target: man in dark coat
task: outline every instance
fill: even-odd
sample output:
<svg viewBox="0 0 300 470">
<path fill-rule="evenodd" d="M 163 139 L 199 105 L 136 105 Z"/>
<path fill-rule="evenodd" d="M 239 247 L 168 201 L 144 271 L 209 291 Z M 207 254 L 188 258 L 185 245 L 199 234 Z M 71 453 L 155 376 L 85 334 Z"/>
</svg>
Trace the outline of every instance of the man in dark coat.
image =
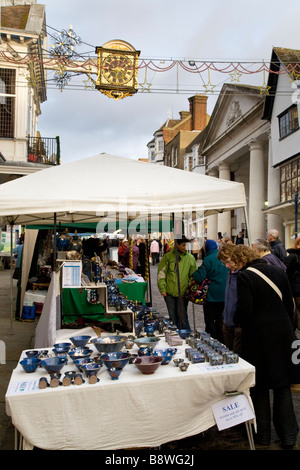
<svg viewBox="0 0 300 470">
<path fill-rule="evenodd" d="M 256 386 L 250 391 L 256 413 L 258 442 L 264 445 L 270 445 L 271 427 L 270 389 L 273 389 L 274 398 L 273 409 L 273 420 L 274 426 L 284 448 L 293 448 L 298 431 L 298 427 L 294 412 L 290 386 L 295 380 L 295 374 L 299 374 L 298 370 L 300 366 L 293 364 L 293 343 L 296 338 L 292 324 L 293 312 L 293 301 L 290 287 L 286 273 L 280 268 L 269 264 L 262 259 L 256 259 L 257 255 L 255 251 L 249 247 L 240 245 L 234 249 L 231 259 L 240 269 L 237 282 L 238 303 L 234 322 L 242 327 L 242 357 L 256 367 Z M 262 278 L 261 279 L 259 272 L 268 277 L 280 289 L 279 293 Z M 257 269 L 259 273 L 249 270 L 253 268 Z"/>
<path fill-rule="evenodd" d="M 285 261 L 287 254 L 286 250 L 279 238 L 279 232 L 275 229 L 270 229 L 267 235 L 267 239 L 271 246 L 271 252 L 276 256 L 283 262 L 285 262 Z"/>
</svg>

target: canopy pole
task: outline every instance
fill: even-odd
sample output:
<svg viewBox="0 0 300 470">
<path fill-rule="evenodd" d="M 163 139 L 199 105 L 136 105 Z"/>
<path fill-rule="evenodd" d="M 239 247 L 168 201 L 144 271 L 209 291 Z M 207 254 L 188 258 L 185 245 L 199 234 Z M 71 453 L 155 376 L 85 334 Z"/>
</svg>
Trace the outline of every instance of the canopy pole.
<svg viewBox="0 0 300 470">
<path fill-rule="evenodd" d="M 147 234 L 146 245 L 145 253 L 146 257 L 145 263 L 149 264 L 148 265 L 148 286 L 150 298 L 150 307 L 152 307 L 152 285 L 150 268 L 149 257 L 149 235 L 148 220 L 146 217 L 145 222 L 145 233 Z"/>
<path fill-rule="evenodd" d="M 252 241 L 251 236 L 251 234 L 249 226 L 248 216 L 247 212 L 247 208 L 248 207 L 244 206 L 244 215 L 246 224 L 248 239 L 249 246 L 251 246 Z"/>
<path fill-rule="evenodd" d="M 10 232 L 11 230 L 10 237 L 10 333 L 12 336 L 13 332 L 13 230 L 14 224 L 12 221 L 10 224 Z"/>
<path fill-rule="evenodd" d="M 177 284 L 178 290 L 178 300 L 179 314 L 179 318 L 180 328 L 182 328 L 183 324 L 183 300 L 181 294 L 180 282 L 179 265 L 179 257 L 178 253 L 177 240 L 175 230 L 175 215 L 173 212 L 173 227 L 174 243 L 175 257 L 176 263 L 175 261 L 176 267 Z"/>
<path fill-rule="evenodd" d="M 53 227 L 53 256 L 52 269 L 54 273 L 56 270 L 56 240 L 57 222 L 57 215 L 55 211 L 54 215 L 53 220 L 54 218 Z"/>
</svg>

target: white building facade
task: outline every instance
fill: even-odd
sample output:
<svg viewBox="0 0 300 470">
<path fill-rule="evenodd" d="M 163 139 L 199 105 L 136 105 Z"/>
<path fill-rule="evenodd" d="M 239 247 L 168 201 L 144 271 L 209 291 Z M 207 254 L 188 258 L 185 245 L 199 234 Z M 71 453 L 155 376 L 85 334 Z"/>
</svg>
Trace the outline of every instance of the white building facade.
<svg viewBox="0 0 300 470">
<path fill-rule="evenodd" d="M 38 118 L 41 113 L 41 104 L 47 99 L 46 90 L 46 72 L 43 65 L 43 55 L 47 49 L 47 38 L 45 18 L 45 6 L 37 4 L 35 0 L 2 0 L 1 5 L 0 80 L 0 184 L 20 176 L 45 168 L 45 164 L 59 164 L 59 138 L 41 138 L 37 130 Z"/>
</svg>

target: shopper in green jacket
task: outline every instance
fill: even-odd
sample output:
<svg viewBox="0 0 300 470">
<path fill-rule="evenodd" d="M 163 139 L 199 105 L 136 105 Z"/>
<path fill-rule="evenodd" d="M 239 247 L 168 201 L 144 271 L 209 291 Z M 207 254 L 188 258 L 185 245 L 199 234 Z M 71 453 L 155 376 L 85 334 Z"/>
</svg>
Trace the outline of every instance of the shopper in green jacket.
<svg viewBox="0 0 300 470">
<path fill-rule="evenodd" d="M 166 303 L 170 320 L 180 329 L 190 329 L 187 312 L 188 301 L 184 297 L 185 289 L 186 291 L 190 279 L 197 268 L 197 265 L 194 256 L 186 251 L 186 243 L 190 241 L 183 236 L 182 239 L 175 240 L 178 254 L 178 269 L 180 285 L 180 297 L 178 291 L 178 283 L 176 261 L 176 255 L 175 248 L 163 256 L 158 266 L 157 281 L 159 290 Z M 180 303 L 181 301 L 182 309 L 182 318 L 180 318 Z"/>
<path fill-rule="evenodd" d="M 207 298 L 203 308 L 204 313 L 205 327 L 206 332 L 211 334 L 212 337 L 224 343 L 222 328 L 223 322 L 223 315 L 225 295 L 225 291 L 229 270 L 218 258 L 218 248 L 217 243 L 213 240 L 208 239 L 205 243 L 204 248 L 205 252 L 205 256 L 202 264 L 193 275 L 193 279 L 199 283 L 200 283 L 206 278 L 210 281 L 207 293 Z"/>
</svg>

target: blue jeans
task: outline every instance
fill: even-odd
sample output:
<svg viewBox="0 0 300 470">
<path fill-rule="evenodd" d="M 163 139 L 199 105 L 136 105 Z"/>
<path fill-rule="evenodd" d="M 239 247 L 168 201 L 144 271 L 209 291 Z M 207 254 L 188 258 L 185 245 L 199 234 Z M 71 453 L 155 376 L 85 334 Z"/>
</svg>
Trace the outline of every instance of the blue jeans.
<svg viewBox="0 0 300 470">
<path fill-rule="evenodd" d="M 188 302 L 185 298 L 174 297 L 168 294 L 164 298 L 166 303 L 169 315 L 170 320 L 176 325 L 178 329 L 190 329 L 187 312 Z M 179 302 L 182 301 L 182 323 L 180 320 L 180 307 Z"/>
</svg>

